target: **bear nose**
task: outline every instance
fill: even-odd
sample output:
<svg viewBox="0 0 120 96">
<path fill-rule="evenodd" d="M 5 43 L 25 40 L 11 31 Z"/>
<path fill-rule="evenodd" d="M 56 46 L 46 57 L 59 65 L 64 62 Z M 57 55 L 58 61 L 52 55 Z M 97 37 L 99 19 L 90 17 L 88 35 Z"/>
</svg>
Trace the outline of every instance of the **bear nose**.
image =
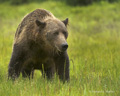
<svg viewBox="0 0 120 96">
<path fill-rule="evenodd" d="M 68 48 L 68 44 L 67 43 L 63 43 L 62 46 L 62 50 L 64 51 Z"/>
</svg>

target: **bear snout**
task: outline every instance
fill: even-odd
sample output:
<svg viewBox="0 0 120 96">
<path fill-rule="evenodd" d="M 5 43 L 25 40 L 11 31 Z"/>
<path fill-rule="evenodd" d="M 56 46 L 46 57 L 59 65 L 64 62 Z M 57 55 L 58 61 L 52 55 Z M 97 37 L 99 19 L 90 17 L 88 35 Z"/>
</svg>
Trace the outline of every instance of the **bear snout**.
<svg viewBox="0 0 120 96">
<path fill-rule="evenodd" d="M 66 51 L 68 47 L 68 44 L 66 43 L 64 43 L 60 46 L 62 46 L 62 51 Z"/>
</svg>

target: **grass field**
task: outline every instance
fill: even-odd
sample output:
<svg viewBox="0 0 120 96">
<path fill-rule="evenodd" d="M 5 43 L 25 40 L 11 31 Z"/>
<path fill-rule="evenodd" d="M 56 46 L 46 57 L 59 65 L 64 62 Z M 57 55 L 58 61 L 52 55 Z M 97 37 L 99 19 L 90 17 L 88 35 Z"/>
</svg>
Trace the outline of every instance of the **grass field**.
<svg viewBox="0 0 120 96">
<path fill-rule="evenodd" d="M 79 6 L 73 7 L 60 2 L 52 2 L 48 1 L 48 2 L 37 3 L 33 3 L 16 6 L 9 5 L 8 3 L 4 3 L 0 4 L 0 96 L 120 96 L 120 7 L 120 3 L 116 3 L 110 4 L 106 2 L 97 3 L 89 6 Z M 11 56 L 13 40 L 14 40 L 14 35 L 18 25 L 23 17 L 28 13 L 36 9 L 37 8 L 43 8 L 48 10 L 52 12 L 58 19 L 64 20 L 67 16 L 69 19 L 69 28 L 68 26 L 69 34 L 68 42 L 69 44 L 68 52 L 70 59 L 70 82 L 64 84 L 56 77 L 52 80 L 47 80 L 42 77 L 40 71 L 35 71 L 35 75 L 33 80 L 18 78 L 15 82 L 7 81 L 7 74 L 8 64 Z"/>
</svg>

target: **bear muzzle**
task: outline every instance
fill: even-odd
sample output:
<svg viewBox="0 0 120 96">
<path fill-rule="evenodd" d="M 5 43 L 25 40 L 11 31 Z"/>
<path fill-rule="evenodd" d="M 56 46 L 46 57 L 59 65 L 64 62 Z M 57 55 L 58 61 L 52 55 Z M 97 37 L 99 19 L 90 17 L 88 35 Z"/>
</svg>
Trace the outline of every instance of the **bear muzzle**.
<svg viewBox="0 0 120 96">
<path fill-rule="evenodd" d="M 60 46 L 62 46 L 62 51 L 66 51 L 68 47 L 67 41 L 66 43 L 64 43 Z"/>
</svg>

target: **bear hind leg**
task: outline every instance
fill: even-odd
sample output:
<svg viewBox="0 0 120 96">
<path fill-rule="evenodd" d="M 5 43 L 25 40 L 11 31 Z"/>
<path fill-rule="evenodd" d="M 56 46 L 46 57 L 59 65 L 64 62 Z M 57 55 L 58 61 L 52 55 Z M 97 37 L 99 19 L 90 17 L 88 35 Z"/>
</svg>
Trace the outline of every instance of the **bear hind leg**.
<svg viewBox="0 0 120 96">
<path fill-rule="evenodd" d="M 34 74 L 34 70 L 27 69 L 23 69 L 25 70 L 22 70 L 22 77 L 24 78 L 28 77 L 29 79 L 32 78 L 33 79 Z"/>
<path fill-rule="evenodd" d="M 53 67 L 52 67 L 42 70 L 42 76 L 44 76 L 44 78 L 50 79 L 54 76 L 55 70 L 55 68 Z"/>
</svg>

